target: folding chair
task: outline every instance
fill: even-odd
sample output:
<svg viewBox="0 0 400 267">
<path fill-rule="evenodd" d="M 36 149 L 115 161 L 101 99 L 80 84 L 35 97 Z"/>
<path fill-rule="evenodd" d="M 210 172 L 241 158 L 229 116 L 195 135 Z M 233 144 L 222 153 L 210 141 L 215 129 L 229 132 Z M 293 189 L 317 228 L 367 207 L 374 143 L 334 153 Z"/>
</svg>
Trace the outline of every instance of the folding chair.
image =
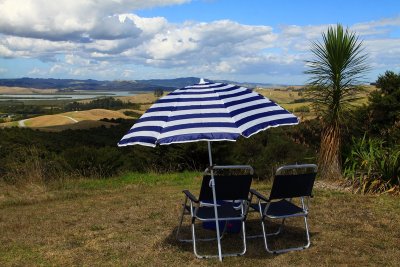
<svg viewBox="0 0 400 267">
<path fill-rule="evenodd" d="M 179 224 L 176 235 L 178 240 L 184 242 L 192 242 L 194 254 L 199 258 L 204 258 L 219 257 L 221 259 L 226 256 L 236 256 L 243 255 L 246 251 L 246 240 L 245 221 L 249 204 L 249 193 L 253 175 L 253 167 L 246 165 L 240 165 L 236 166 L 214 166 L 205 170 L 198 199 L 189 190 L 183 190 L 185 198 Z M 225 231 L 219 234 L 219 222 L 225 222 L 227 221 L 236 221 L 241 222 L 241 232 L 243 244 L 243 249 L 236 253 L 222 254 L 221 243 L 221 238 Z M 208 238 L 200 239 L 196 238 L 195 221 L 197 220 L 204 222 L 214 222 L 216 227 L 216 238 Z M 197 250 L 197 241 L 213 241 L 217 240 L 218 244 L 218 254 L 214 255 L 200 255 Z M 191 219 L 191 225 L 192 239 L 184 239 L 180 238 L 180 231 L 183 221 L 185 215 L 190 215 Z M 250 174 L 239 174 L 221 175 L 217 173 L 222 170 L 244 170 Z M 213 198 L 212 181 L 212 176 L 214 177 L 215 199 Z M 218 203 L 216 210 L 213 203 Z M 216 172 L 216 174 L 210 175 L 212 172 Z"/>
<path fill-rule="evenodd" d="M 306 249 L 310 246 L 310 239 L 308 226 L 307 222 L 309 197 L 312 197 L 312 190 L 317 171 L 317 165 L 313 164 L 304 164 L 300 165 L 289 165 L 278 168 L 274 179 L 270 195 L 268 198 L 253 189 L 250 190 L 251 197 L 256 196 L 258 200 L 257 203 L 251 203 L 250 206 L 252 210 L 257 211 L 260 215 L 265 248 L 269 253 L 282 253 L 290 251 Z M 286 219 L 293 217 L 304 217 L 306 236 L 307 242 L 304 246 L 287 248 L 278 250 L 271 250 L 268 246 L 267 237 L 269 236 L 278 235 L 282 230 Z M 267 233 L 265 224 L 264 222 L 266 218 L 271 220 L 274 219 L 280 219 L 282 220 L 278 230 L 272 233 Z M 293 202 L 294 198 L 300 198 L 301 207 Z"/>
</svg>

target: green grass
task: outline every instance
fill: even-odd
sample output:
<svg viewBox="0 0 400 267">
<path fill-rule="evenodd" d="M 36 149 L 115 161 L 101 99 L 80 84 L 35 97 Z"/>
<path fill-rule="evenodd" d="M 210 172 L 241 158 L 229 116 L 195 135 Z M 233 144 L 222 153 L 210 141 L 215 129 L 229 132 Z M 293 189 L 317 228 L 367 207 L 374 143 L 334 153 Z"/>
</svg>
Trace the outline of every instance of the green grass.
<svg viewBox="0 0 400 267">
<path fill-rule="evenodd" d="M 182 244 L 176 241 L 174 235 L 177 226 L 183 198 L 182 189 L 189 189 L 197 196 L 201 181 L 200 173 L 183 173 L 161 174 L 151 173 L 147 174 L 129 173 L 116 178 L 97 180 L 67 180 L 48 185 L 29 185 L 17 187 L 0 184 L 0 266 L 69 266 L 74 265 L 97 266 L 211 266 L 218 265 L 229 266 L 348 265 L 353 266 L 376 265 L 397 266 L 400 253 L 398 248 L 400 237 L 400 204 L 398 197 L 390 196 L 355 195 L 347 192 L 316 189 L 311 203 L 309 221 L 312 245 L 308 250 L 277 255 L 270 255 L 265 252 L 262 239 L 252 239 L 247 241 L 248 251 L 245 256 L 225 258 L 222 264 L 215 260 L 204 260 L 196 259 L 193 253 L 191 244 Z M 287 229 L 281 239 L 272 240 L 272 244 L 278 246 L 288 243 L 300 243 L 304 241 L 301 220 L 288 220 Z M 248 220 L 247 233 L 257 233 L 260 229 L 256 214 L 251 214 Z M 229 235 L 223 239 L 223 249 L 235 249 L 240 240 L 234 235 Z M 270 187 L 270 183 L 255 181 L 253 187 L 267 194 Z M 215 250 L 215 244 L 200 244 L 199 249 Z M 182 229 L 188 234 L 189 226 Z M 214 232 L 202 231 L 208 235 Z"/>
<path fill-rule="evenodd" d="M 58 185 L 57 189 L 72 190 L 70 189 L 89 190 L 115 189 L 126 186 L 131 184 L 142 185 L 154 186 L 169 185 L 190 185 L 193 181 L 194 177 L 200 177 L 200 173 L 186 172 L 180 173 L 163 174 L 151 173 L 128 173 L 121 176 L 117 178 L 101 179 L 84 179 L 73 181 L 64 182 L 59 184 Z"/>
</svg>

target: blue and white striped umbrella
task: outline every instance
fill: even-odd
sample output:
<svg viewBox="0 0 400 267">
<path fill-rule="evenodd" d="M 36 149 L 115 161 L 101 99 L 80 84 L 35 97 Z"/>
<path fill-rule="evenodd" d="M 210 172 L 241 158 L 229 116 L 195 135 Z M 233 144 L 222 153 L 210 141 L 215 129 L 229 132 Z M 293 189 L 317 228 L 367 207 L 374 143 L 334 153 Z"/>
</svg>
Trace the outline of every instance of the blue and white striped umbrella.
<svg viewBox="0 0 400 267">
<path fill-rule="evenodd" d="M 147 110 L 120 141 L 117 146 L 124 146 L 137 144 L 154 147 L 158 144 L 162 145 L 201 141 L 234 141 L 241 136 L 248 137 L 270 127 L 299 124 L 298 118 L 272 101 L 258 94 L 247 88 L 235 85 L 222 83 L 211 83 L 202 81 L 198 84 L 176 90 L 161 98 Z"/>
</svg>

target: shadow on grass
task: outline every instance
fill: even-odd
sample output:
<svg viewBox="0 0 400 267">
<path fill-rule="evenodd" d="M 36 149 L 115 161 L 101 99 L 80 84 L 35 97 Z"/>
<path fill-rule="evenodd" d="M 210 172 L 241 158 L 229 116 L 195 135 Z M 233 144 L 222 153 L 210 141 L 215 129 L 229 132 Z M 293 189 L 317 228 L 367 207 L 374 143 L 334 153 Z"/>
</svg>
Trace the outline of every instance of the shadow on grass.
<svg viewBox="0 0 400 267">
<path fill-rule="evenodd" d="M 289 225 L 285 225 L 282 232 L 278 236 L 268 237 L 268 244 L 270 249 L 280 249 L 290 247 L 301 246 L 307 244 L 304 225 L 291 223 L 289 221 Z M 261 225 L 258 219 L 246 220 L 247 251 L 244 257 L 259 259 L 272 259 L 284 254 L 274 254 L 268 253 L 265 249 L 263 237 L 248 238 L 253 235 L 262 235 Z M 242 250 L 243 243 L 240 233 L 236 234 L 232 233 L 225 233 L 221 241 L 223 253 L 234 253 Z M 193 253 L 193 246 L 191 242 L 181 242 L 177 240 L 176 235 L 178 227 L 177 225 L 166 238 L 163 242 L 164 244 L 177 247 L 179 250 Z M 217 254 L 217 244 L 216 239 L 212 241 L 197 241 L 197 251 L 201 254 Z M 216 234 L 213 230 L 205 230 L 200 223 L 196 223 L 196 238 L 214 238 Z M 189 222 L 184 222 L 180 231 L 180 237 L 184 239 L 191 239 L 191 227 Z M 273 232 L 277 230 L 279 226 L 279 223 L 269 222 L 266 226 L 268 232 Z M 310 236 L 311 242 L 320 233 L 316 232 L 310 232 Z M 301 251 L 293 252 L 294 253 L 301 253 Z"/>
</svg>

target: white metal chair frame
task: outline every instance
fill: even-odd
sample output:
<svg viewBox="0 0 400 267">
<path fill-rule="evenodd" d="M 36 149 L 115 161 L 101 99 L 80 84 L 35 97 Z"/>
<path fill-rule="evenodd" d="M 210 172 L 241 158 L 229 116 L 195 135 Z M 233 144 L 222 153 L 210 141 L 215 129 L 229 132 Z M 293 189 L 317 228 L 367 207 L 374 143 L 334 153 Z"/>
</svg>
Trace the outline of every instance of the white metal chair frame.
<svg viewBox="0 0 400 267">
<path fill-rule="evenodd" d="M 250 202 L 255 195 L 257 198 L 257 205 L 252 204 L 251 207 L 260 214 L 260 217 L 262 229 L 262 235 L 249 236 L 249 238 L 259 237 L 263 237 L 266 251 L 270 253 L 282 253 L 309 248 L 311 243 L 310 240 L 309 229 L 307 221 L 309 202 L 309 198 L 312 197 L 311 192 L 314 180 L 312 180 L 312 184 L 310 186 L 309 191 L 306 195 L 294 196 L 293 197 L 300 197 L 301 207 L 299 207 L 292 203 L 292 197 L 288 198 L 275 202 L 253 189 L 250 190 L 251 197 L 250 198 Z M 286 218 L 303 217 L 305 226 L 306 237 L 307 241 L 305 245 L 297 247 L 292 247 L 283 249 L 275 250 L 270 249 L 268 245 L 267 238 L 269 236 L 274 236 L 278 235 L 282 232 Z M 313 164 L 303 164 L 299 165 L 291 165 L 283 166 L 277 169 L 276 175 L 281 175 L 285 171 L 295 171 L 299 169 L 312 169 L 311 178 L 309 179 L 314 179 L 317 171 L 317 165 Z M 296 211 L 288 214 L 273 215 L 269 213 L 271 207 L 278 207 L 282 204 L 292 208 Z M 271 220 L 276 219 L 280 219 L 282 220 L 278 230 L 275 232 L 267 233 L 266 229 L 265 220 L 267 218 Z"/>
</svg>

